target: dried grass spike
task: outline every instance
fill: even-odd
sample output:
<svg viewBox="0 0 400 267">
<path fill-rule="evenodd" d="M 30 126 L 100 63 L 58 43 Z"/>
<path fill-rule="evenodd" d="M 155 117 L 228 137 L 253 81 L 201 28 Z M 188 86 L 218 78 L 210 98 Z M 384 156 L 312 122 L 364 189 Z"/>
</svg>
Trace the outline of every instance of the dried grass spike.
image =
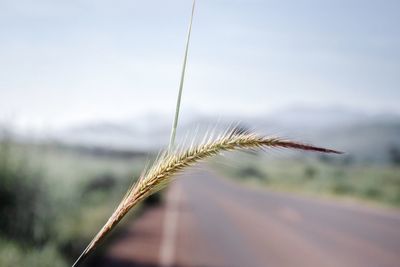
<svg viewBox="0 0 400 267">
<path fill-rule="evenodd" d="M 158 191 L 166 186 L 176 174 L 182 171 L 187 167 L 192 165 L 200 161 L 225 151 L 248 149 L 269 148 L 282 148 L 293 149 L 326 153 L 333 153 L 340 154 L 340 152 L 333 150 L 281 139 L 280 138 L 259 136 L 250 132 L 237 133 L 233 130 L 229 130 L 221 137 L 214 140 L 210 140 L 196 146 L 192 146 L 185 150 L 181 149 L 174 152 L 161 153 L 159 157 L 150 169 L 143 173 L 140 178 L 129 190 L 107 222 L 82 253 L 73 266 L 77 266 L 104 238 L 118 223 L 128 212 L 131 208 L 150 195 Z"/>
</svg>

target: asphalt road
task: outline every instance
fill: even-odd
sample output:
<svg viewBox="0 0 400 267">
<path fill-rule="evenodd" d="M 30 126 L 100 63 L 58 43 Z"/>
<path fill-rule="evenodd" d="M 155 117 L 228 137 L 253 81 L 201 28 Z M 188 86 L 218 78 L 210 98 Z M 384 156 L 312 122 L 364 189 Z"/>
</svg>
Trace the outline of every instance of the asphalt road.
<svg viewBox="0 0 400 267">
<path fill-rule="evenodd" d="M 400 213 L 380 210 L 359 206 L 306 198 L 277 193 L 240 186 L 233 182 L 216 177 L 214 173 L 207 171 L 193 171 L 183 179 L 179 179 L 172 185 L 165 205 L 149 210 L 139 220 L 135 221 L 121 237 L 112 245 L 103 266 L 134 266 L 151 267 L 155 266 L 174 267 L 210 267 L 313 266 L 346 266 L 379 267 L 400 266 Z"/>
</svg>

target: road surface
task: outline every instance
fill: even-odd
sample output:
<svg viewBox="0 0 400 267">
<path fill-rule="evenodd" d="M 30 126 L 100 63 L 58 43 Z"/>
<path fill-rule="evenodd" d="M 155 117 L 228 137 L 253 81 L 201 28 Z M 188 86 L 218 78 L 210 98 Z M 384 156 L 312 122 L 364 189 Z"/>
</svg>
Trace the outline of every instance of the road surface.
<svg viewBox="0 0 400 267">
<path fill-rule="evenodd" d="M 244 187 L 228 180 L 219 178 L 211 171 L 192 171 L 188 177 L 176 180 L 168 192 L 166 204 L 150 209 L 127 228 L 126 232 L 111 245 L 106 257 L 102 262 L 104 266 L 126 267 L 130 266 L 151 267 L 155 266 L 172 267 L 244 267 L 291 266 L 329 266 L 396 267 L 400 266 L 400 213 L 372 209 L 362 206 L 323 201 Z"/>
</svg>

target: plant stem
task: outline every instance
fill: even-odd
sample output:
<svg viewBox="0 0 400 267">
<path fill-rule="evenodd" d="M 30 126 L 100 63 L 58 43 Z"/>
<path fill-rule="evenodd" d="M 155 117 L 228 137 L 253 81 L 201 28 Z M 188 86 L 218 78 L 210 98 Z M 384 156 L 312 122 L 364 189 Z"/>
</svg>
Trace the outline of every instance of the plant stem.
<svg viewBox="0 0 400 267">
<path fill-rule="evenodd" d="M 179 86 L 179 90 L 176 107 L 174 120 L 171 132 L 169 147 L 169 152 L 174 146 L 175 142 L 176 132 L 179 116 L 180 107 L 181 99 L 183 88 L 185 74 L 187 58 L 188 56 L 189 43 L 190 41 L 191 31 L 193 19 L 195 7 L 195 0 L 193 0 L 192 10 L 191 15 L 189 27 L 187 37 L 185 51 L 182 69 L 180 82 Z"/>
</svg>

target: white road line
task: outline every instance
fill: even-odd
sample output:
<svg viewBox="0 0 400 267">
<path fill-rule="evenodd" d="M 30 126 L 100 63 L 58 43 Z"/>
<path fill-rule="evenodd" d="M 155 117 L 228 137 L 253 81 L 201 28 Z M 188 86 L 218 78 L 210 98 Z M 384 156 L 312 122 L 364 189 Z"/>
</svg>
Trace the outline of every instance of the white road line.
<svg viewBox="0 0 400 267">
<path fill-rule="evenodd" d="M 172 184 L 169 190 L 166 200 L 166 207 L 164 219 L 163 224 L 162 240 L 161 240 L 159 260 L 162 267 L 171 267 L 174 263 L 175 259 L 175 255 L 176 241 L 178 220 L 179 210 L 179 204 L 181 193 L 181 188 L 176 184 Z"/>
</svg>

